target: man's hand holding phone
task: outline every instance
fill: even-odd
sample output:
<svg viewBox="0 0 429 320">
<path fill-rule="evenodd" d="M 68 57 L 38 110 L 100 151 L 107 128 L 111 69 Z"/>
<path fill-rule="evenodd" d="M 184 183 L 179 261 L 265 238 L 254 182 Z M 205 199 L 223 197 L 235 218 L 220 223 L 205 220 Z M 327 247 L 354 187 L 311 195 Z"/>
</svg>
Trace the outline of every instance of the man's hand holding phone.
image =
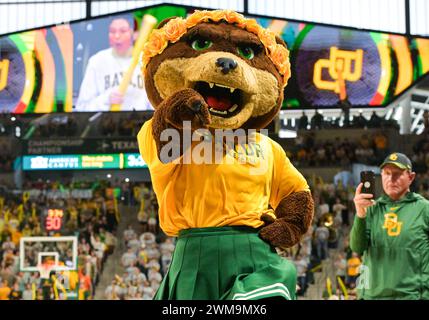
<svg viewBox="0 0 429 320">
<path fill-rule="evenodd" d="M 374 172 L 365 171 L 361 173 L 361 182 L 358 186 L 355 193 L 354 202 L 356 209 L 357 216 L 362 219 L 366 217 L 367 208 L 375 203 L 374 197 L 375 183 Z"/>
</svg>

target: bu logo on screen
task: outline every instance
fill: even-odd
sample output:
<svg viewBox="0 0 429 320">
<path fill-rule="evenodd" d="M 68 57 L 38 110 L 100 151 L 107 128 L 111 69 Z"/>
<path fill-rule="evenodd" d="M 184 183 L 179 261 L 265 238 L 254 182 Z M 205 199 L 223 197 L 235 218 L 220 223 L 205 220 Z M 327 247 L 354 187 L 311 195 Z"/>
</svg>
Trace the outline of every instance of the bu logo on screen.
<svg viewBox="0 0 429 320">
<path fill-rule="evenodd" d="M 401 230 L 402 222 L 398 222 L 398 218 L 397 214 L 391 212 L 384 215 L 385 218 L 384 222 L 383 229 L 387 229 L 387 234 L 390 236 L 398 236 L 401 232 Z"/>
<path fill-rule="evenodd" d="M 331 47 L 329 59 L 319 59 L 314 65 L 313 81 L 316 87 L 320 89 L 333 91 L 338 94 L 340 91 L 340 86 L 342 81 L 356 82 L 362 77 L 363 53 L 363 49 L 358 49 L 354 51 L 344 50 L 339 49 L 336 47 Z M 331 79 L 327 78 L 327 74 L 328 74 Z M 328 72 L 323 72 L 325 70 Z"/>
</svg>

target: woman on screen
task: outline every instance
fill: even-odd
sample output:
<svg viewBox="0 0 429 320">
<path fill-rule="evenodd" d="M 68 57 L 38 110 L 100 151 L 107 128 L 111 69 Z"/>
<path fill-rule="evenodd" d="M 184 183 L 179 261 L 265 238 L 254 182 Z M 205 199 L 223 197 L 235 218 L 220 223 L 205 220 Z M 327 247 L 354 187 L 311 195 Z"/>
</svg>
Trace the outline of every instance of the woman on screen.
<svg viewBox="0 0 429 320">
<path fill-rule="evenodd" d="M 117 104 L 121 105 L 121 111 L 144 110 L 153 110 L 147 98 L 142 75 L 138 66 L 134 71 L 132 79 L 124 96 L 118 91 L 123 75 L 127 70 L 132 58 L 134 31 L 127 19 L 123 18 L 114 18 L 110 24 L 109 29 L 109 40 L 110 48 L 98 52 L 90 58 L 85 73 L 80 89 L 79 96 L 74 111 L 86 111 L 90 112 L 99 111 L 109 111 L 112 104 Z"/>
</svg>

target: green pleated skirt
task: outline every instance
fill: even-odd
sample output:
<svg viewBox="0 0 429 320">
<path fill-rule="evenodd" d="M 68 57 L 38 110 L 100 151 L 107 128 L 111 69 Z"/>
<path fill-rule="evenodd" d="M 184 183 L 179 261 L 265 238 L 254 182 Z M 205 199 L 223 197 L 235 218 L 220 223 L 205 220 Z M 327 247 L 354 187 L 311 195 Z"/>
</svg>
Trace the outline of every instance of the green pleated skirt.
<svg viewBox="0 0 429 320">
<path fill-rule="evenodd" d="M 286 259 L 279 256 L 274 248 L 260 238 L 258 234 L 259 229 L 242 226 L 237 227 L 201 228 L 182 230 L 179 234 L 172 260 L 169 269 L 158 290 L 154 299 L 161 300 L 252 300 L 279 297 L 289 300 L 296 300 L 296 270 L 294 265 Z"/>
</svg>

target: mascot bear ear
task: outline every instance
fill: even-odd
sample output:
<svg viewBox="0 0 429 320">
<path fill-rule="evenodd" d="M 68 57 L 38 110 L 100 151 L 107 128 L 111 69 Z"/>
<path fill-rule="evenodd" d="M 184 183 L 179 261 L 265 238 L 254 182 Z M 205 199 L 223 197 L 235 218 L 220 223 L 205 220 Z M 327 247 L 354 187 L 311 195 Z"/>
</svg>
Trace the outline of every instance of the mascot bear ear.
<svg viewBox="0 0 429 320">
<path fill-rule="evenodd" d="M 175 16 L 172 16 L 174 17 L 170 17 L 165 19 L 160 22 L 156 28 L 156 29 L 160 29 L 161 28 L 171 20 L 179 17 Z"/>
<path fill-rule="evenodd" d="M 276 42 L 276 43 L 281 45 L 285 47 L 287 50 L 287 46 L 285 42 L 282 38 L 277 35 L 275 36 Z"/>
</svg>

